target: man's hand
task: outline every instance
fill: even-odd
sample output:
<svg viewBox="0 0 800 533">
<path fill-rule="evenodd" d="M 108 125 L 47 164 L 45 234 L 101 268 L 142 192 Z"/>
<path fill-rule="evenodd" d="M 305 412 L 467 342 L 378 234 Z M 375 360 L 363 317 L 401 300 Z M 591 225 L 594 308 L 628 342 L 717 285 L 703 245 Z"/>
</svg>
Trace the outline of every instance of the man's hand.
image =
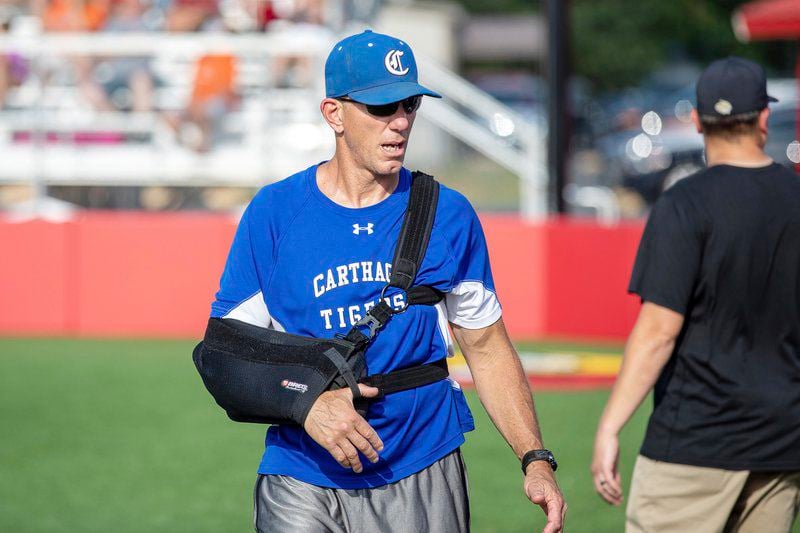
<svg viewBox="0 0 800 533">
<path fill-rule="evenodd" d="M 531 502 L 540 506 L 547 516 L 547 523 L 542 533 L 562 533 L 567 509 L 567 505 L 558 487 L 549 463 L 538 461 L 530 464 L 527 469 L 524 482 L 524 491 Z"/>
<path fill-rule="evenodd" d="M 610 432 L 598 431 L 595 439 L 593 460 L 591 467 L 595 489 L 604 500 L 613 505 L 619 505 L 623 499 L 623 493 L 620 475 L 618 469 L 619 443 L 617 435 Z"/>
<path fill-rule="evenodd" d="M 304 428 L 310 437 L 328 451 L 335 460 L 345 468 L 352 468 L 353 472 L 360 473 L 363 469 L 358 455 L 359 451 L 373 463 L 379 460 L 378 452 L 382 451 L 383 443 L 373 428 L 354 409 L 352 392 L 348 387 L 339 390 L 323 392 L 313 405 L 304 423 Z M 362 396 L 369 398 L 377 396 L 380 392 L 377 388 L 359 384 Z"/>
</svg>

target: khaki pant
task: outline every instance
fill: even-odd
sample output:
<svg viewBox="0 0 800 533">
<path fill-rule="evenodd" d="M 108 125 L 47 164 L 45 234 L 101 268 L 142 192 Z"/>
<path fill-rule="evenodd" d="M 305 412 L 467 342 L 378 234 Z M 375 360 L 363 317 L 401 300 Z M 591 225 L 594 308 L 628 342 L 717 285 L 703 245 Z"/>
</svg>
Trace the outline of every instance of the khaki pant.
<svg viewBox="0 0 800 533">
<path fill-rule="evenodd" d="M 639 455 L 635 465 L 627 509 L 626 533 L 655 533 L 659 532 L 706 533 L 736 532 L 741 533 L 788 533 L 800 507 L 800 472 L 766 473 L 727 470 L 692 466 L 655 461 Z"/>
</svg>

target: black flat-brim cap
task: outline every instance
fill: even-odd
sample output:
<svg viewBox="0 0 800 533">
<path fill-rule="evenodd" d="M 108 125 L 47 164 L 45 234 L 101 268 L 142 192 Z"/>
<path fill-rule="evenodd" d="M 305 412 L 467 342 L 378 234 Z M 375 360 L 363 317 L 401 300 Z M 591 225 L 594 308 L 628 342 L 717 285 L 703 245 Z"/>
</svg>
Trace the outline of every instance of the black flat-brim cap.
<svg viewBox="0 0 800 533">
<path fill-rule="evenodd" d="M 697 110 L 700 115 L 723 117 L 727 117 L 760 111 L 767 107 L 770 102 L 778 101 L 767 94 L 766 85 L 766 75 L 764 70 L 758 63 L 734 56 L 712 62 L 701 74 L 696 86 Z"/>
</svg>

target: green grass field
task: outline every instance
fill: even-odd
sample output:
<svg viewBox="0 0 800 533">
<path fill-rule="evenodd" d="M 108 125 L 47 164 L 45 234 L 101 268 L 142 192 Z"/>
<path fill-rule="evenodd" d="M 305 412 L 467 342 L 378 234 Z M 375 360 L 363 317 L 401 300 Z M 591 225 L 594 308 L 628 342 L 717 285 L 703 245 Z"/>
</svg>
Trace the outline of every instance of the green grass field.
<svg viewBox="0 0 800 533">
<path fill-rule="evenodd" d="M 191 341 L 108 341 L 45 339 L 0 339 L 0 531 L 17 532 L 250 532 L 252 487 L 263 444 L 263 427 L 230 422 L 204 390 L 190 360 Z M 561 466 L 558 478 L 569 503 L 568 532 L 621 532 L 624 511 L 604 505 L 593 492 L 588 471 L 594 428 L 608 392 L 540 392 L 535 395 L 547 445 L 557 453 Z M 543 523 L 541 512 L 524 499 L 517 460 L 494 429 L 473 393 L 468 394 L 478 425 L 463 448 L 469 472 L 474 532 L 536 531 Z M 641 411 L 623 434 L 623 475 L 627 480 L 644 429 L 645 417 Z"/>
</svg>

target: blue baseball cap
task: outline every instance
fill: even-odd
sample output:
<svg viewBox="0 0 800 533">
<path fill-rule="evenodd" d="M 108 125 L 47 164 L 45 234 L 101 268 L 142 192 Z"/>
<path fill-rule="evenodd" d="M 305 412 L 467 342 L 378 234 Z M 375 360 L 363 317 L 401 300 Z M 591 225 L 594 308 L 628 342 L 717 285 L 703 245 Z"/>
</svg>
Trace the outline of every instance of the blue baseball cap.
<svg viewBox="0 0 800 533">
<path fill-rule="evenodd" d="M 399 101 L 415 95 L 424 95 L 441 98 L 439 94 L 419 84 L 417 65 L 412 51 L 409 45 L 400 39 L 366 30 L 362 33 L 350 36 L 337 43 L 328 56 L 325 67 L 326 97 L 333 98 L 346 96 L 355 101 L 371 105 L 381 105 Z"/>
</svg>

